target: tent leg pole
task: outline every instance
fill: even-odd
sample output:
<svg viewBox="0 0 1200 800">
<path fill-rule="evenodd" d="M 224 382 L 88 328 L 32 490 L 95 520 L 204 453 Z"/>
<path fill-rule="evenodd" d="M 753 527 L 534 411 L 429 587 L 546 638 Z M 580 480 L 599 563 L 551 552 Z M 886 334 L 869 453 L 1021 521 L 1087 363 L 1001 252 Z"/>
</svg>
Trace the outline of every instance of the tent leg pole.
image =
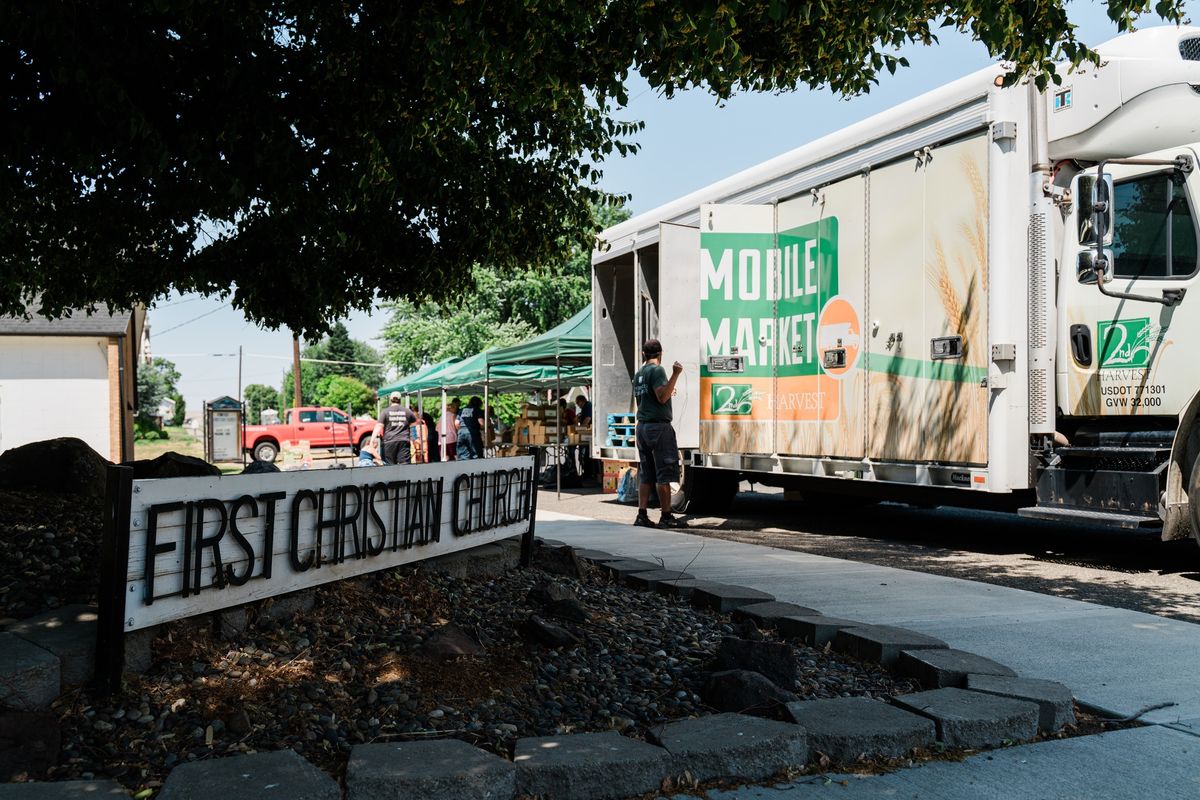
<svg viewBox="0 0 1200 800">
<path fill-rule="evenodd" d="M 439 441 L 439 448 L 442 463 L 447 460 L 447 446 L 445 438 L 445 429 L 449 427 L 444 423 L 447 411 L 447 393 L 444 387 L 441 393 L 441 413 L 439 419 L 439 427 L 443 428 Z"/>
<path fill-rule="evenodd" d="M 480 457 L 485 457 L 491 439 L 490 432 L 490 366 L 485 367 L 485 379 L 484 386 L 485 390 L 484 405 L 483 435 L 484 453 L 480 453 Z"/>
<path fill-rule="evenodd" d="M 555 436 L 557 440 L 558 452 L 562 455 L 556 468 L 556 499 L 561 502 L 561 474 L 566 451 L 562 441 L 561 428 L 563 420 L 563 414 L 558 412 L 559 406 L 557 400 L 554 406 L 556 413 Z M 562 400 L 561 389 L 561 370 L 560 359 L 556 355 L 556 392 L 558 401 Z"/>
</svg>

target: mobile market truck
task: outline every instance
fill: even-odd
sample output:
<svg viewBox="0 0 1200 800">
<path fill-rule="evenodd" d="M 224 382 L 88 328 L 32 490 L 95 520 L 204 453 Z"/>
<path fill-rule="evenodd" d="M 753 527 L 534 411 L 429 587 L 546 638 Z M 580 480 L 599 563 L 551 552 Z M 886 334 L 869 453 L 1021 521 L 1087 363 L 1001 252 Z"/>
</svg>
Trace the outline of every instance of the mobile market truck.
<svg viewBox="0 0 1200 800">
<path fill-rule="evenodd" d="M 1123 35 L 1097 48 L 1102 63 L 1063 73 L 1063 83 L 1040 92 L 1030 81 L 1004 88 L 1003 67 L 988 68 L 608 229 L 593 257 L 594 457 L 633 460 L 631 383 L 645 338 L 662 340 L 665 364 L 678 359 L 685 367 L 674 398 L 675 425 L 685 473 L 676 505 L 692 510 L 726 505 L 745 479 L 850 506 L 869 499 L 1013 509 L 1026 516 L 1129 528 L 1161 526 L 1165 540 L 1200 531 L 1195 514 L 1200 498 L 1200 301 L 1196 207 L 1200 202 L 1200 28 L 1161 27 Z"/>
</svg>

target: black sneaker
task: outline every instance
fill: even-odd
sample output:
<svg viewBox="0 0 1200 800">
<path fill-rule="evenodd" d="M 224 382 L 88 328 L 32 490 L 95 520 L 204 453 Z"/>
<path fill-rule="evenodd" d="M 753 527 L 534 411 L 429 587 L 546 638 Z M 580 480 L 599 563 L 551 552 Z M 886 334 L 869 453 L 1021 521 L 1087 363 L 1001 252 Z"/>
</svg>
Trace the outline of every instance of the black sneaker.
<svg viewBox="0 0 1200 800">
<path fill-rule="evenodd" d="M 671 529 L 685 529 L 689 527 L 687 523 L 678 516 L 670 515 L 663 515 L 658 522 L 657 527 Z"/>
<path fill-rule="evenodd" d="M 653 528 L 658 527 L 648 516 L 644 511 L 643 512 L 639 512 L 635 519 L 633 525 L 642 527 Z"/>
</svg>

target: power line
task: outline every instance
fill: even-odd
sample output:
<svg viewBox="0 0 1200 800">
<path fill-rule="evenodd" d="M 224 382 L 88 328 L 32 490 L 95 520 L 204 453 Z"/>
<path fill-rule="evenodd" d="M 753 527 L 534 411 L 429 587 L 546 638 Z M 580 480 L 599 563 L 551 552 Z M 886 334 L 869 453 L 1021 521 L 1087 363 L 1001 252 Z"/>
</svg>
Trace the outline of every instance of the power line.
<svg viewBox="0 0 1200 800">
<path fill-rule="evenodd" d="M 222 305 L 209 311 L 183 322 L 163 330 L 157 332 L 153 335 L 161 336 L 168 332 L 170 332 L 218 312 L 226 309 L 227 305 Z"/>
</svg>

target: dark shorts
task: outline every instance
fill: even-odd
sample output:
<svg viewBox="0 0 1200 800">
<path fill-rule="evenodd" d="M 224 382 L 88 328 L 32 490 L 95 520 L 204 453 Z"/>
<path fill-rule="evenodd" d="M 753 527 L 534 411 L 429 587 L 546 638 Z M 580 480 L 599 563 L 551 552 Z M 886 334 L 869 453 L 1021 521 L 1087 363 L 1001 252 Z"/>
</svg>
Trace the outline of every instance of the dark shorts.
<svg viewBox="0 0 1200 800">
<path fill-rule="evenodd" d="M 670 423 L 639 423 L 637 427 L 637 445 L 640 459 L 639 482 L 643 484 L 667 484 L 679 481 L 680 475 L 679 455 L 675 432 Z"/>
</svg>

